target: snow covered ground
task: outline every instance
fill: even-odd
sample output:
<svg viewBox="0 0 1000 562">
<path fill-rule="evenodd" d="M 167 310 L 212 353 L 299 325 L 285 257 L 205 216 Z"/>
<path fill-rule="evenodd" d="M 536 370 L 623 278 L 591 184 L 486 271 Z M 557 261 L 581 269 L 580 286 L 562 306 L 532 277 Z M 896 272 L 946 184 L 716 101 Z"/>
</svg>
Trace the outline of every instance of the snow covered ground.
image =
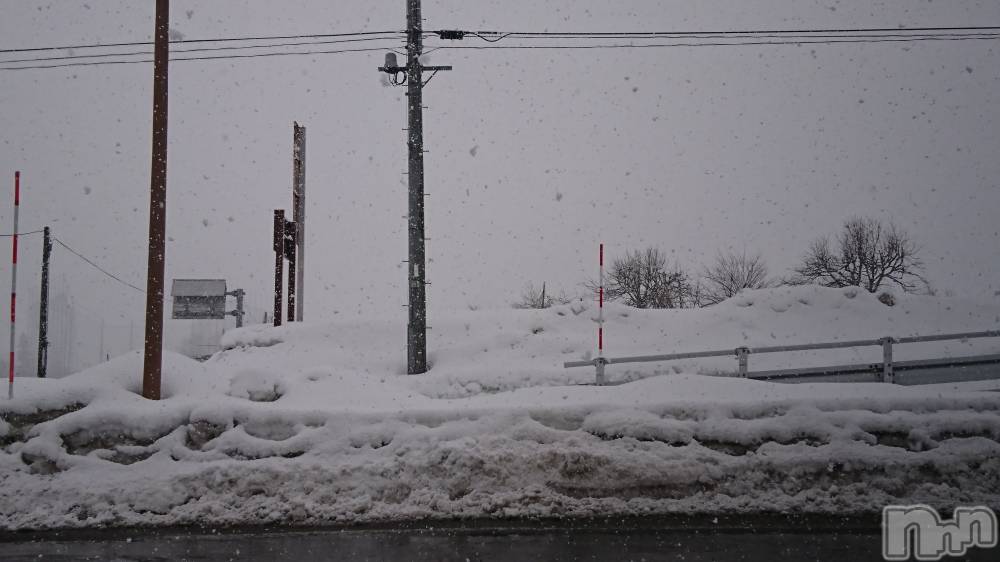
<svg viewBox="0 0 1000 562">
<path fill-rule="evenodd" d="M 430 346 L 431 373 L 406 377 L 402 319 L 347 318 L 337 322 L 240 329 L 225 336 L 225 350 L 203 364 L 170 353 L 164 358 L 164 400 L 153 403 L 138 397 L 142 358 L 135 353 L 60 380 L 18 379 L 15 400 L 0 402 L 0 527 L 10 529 L 126 525 L 355 522 L 392 519 L 752 511 L 854 512 L 878 510 L 892 502 L 920 502 L 942 507 L 966 504 L 1000 505 L 1000 391 L 1000 381 L 911 387 L 855 383 L 783 385 L 710 375 L 734 371 L 734 358 L 609 367 L 608 378 L 628 384 L 594 388 L 592 369 L 563 369 L 562 362 L 592 357 L 595 326 L 593 305 L 578 303 L 545 310 L 466 310 L 433 316 Z M 1000 307 L 940 298 L 904 296 L 888 308 L 863 291 L 799 287 L 750 292 L 706 310 L 641 311 L 614 306 L 607 309 L 607 356 L 649 354 L 995 329 L 1000 323 Z M 753 369 L 879 361 L 879 351 L 844 349 L 818 353 L 751 357 Z M 897 346 L 896 359 L 1000 353 L 1000 339 Z"/>
</svg>

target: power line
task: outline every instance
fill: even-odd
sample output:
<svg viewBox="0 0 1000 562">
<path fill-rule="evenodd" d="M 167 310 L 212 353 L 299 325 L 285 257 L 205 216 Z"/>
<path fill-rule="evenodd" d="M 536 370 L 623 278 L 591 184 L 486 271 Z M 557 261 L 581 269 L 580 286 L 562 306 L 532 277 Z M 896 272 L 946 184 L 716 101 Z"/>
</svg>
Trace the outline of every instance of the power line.
<svg viewBox="0 0 1000 562">
<path fill-rule="evenodd" d="M 677 43 L 633 44 L 561 45 L 491 45 L 485 46 L 463 45 L 429 45 L 428 53 L 435 50 L 445 49 L 482 50 L 508 49 L 515 50 L 538 49 L 563 50 L 582 49 L 624 49 L 647 48 L 693 47 L 750 46 L 821 44 L 825 45 L 844 44 L 933 41 L 990 40 L 1000 39 L 1000 33 L 990 34 L 895 37 L 882 37 L 874 36 L 862 38 L 802 40 L 770 40 L 750 41 L 689 42 Z M 312 56 L 317 55 L 368 52 L 398 51 L 385 47 L 370 48 L 261 53 L 251 54 L 186 57 L 172 58 L 171 62 L 244 59 L 285 56 Z M 65 63 L 10 67 L 0 67 L 0 70 L 24 70 L 61 68 L 85 66 L 99 66 L 150 63 L 152 59 L 126 60 Z"/>
<path fill-rule="evenodd" d="M 746 46 L 820 44 L 826 45 L 840 44 L 936 41 L 987 40 L 1000 39 L 1000 27 L 982 26 L 976 27 L 877 28 L 791 30 L 636 32 L 540 32 L 442 31 L 423 33 L 451 39 L 472 35 L 492 44 L 506 39 L 550 40 L 629 39 L 641 40 L 664 39 L 693 39 L 697 41 L 659 43 L 566 44 L 466 45 L 431 45 L 429 51 L 443 49 L 485 50 L 492 49 L 623 49 L 646 48 Z M 360 38 L 255 45 L 233 45 L 184 49 L 175 52 L 184 53 L 274 48 L 398 39 L 401 32 L 365 32 L 363 33 L 183 40 L 172 43 L 202 43 L 342 37 L 364 35 Z M 106 53 L 30 58 L 4 61 L 0 64 L 44 63 L 24 66 L 0 66 L 0 70 L 23 70 L 150 63 L 151 59 L 66 62 L 61 61 L 110 57 L 149 56 L 147 51 L 121 53 Z M 350 49 L 287 51 L 224 55 L 186 56 L 171 58 L 171 62 L 206 60 L 229 60 L 286 56 L 306 56 L 395 50 L 389 46 Z M 88 45 L 80 47 L 146 45 L 150 43 Z M 32 50 L 56 50 L 70 47 L 51 47 Z M 395 37 L 374 37 L 388 34 Z M 0 52 L 21 52 L 15 49 Z"/>
<path fill-rule="evenodd" d="M 477 46 L 455 45 L 434 45 L 434 50 L 499 50 L 508 49 L 512 50 L 533 49 L 563 50 L 586 49 L 624 49 L 647 48 L 747 46 L 823 44 L 821 45 L 846 44 L 933 41 L 991 40 L 1000 39 L 1000 34 L 987 36 L 936 37 L 904 38 L 855 39 L 834 40 L 744 41 L 700 42 L 643 44 L 609 44 L 587 45 L 497 45 Z"/>
<path fill-rule="evenodd" d="M 490 43 L 496 43 L 508 38 L 545 40 L 552 39 L 570 39 L 574 40 L 597 39 L 681 39 L 689 38 L 698 39 L 727 39 L 768 38 L 777 39 L 806 38 L 867 38 L 871 39 L 888 38 L 906 38 L 917 40 L 925 38 L 989 36 L 996 35 L 999 31 L 987 32 L 933 33 L 798 33 L 751 34 L 741 35 L 705 32 L 670 34 L 649 33 L 624 35 L 608 34 L 579 35 L 573 34 L 524 35 L 512 33 L 502 34 L 495 37 L 481 35 L 476 33 L 468 34 Z"/>
<path fill-rule="evenodd" d="M 18 232 L 17 236 L 24 236 L 31 235 L 44 232 L 42 231 L 44 230 L 34 230 L 34 231 L 19 233 Z M 0 234 L 0 237 L 12 237 L 15 235 L 11 234 Z"/>
<path fill-rule="evenodd" d="M 227 38 L 183 39 L 170 41 L 170 44 L 211 43 L 226 42 L 251 41 L 291 40 L 306 39 L 323 39 L 341 37 L 353 37 L 387 35 L 397 36 L 401 37 L 405 35 L 403 31 L 381 31 L 379 32 L 363 32 L 320 34 L 310 34 L 279 36 L 251 36 Z M 122 47 L 153 46 L 153 41 L 140 42 L 103 43 L 76 45 L 52 46 L 32 48 L 10 49 L 0 49 L 0 54 L 12 53 L 91 49 Z"/>
<path fill-rule="evenodd" d="M 635 35 L 675 36 L 696 35 L 754 35 L 811 34 L 815 33 L 822 34 L 867 33 L 877 34 L 892 33 L 934 34 L 958 32 L 1000 32 L 1000 26 L 957 26 L 959 27 L 871 28 L 847 28 L 843 29 L 829 28 L 824 29 L 748 30 L 696 31 L 615 32 L 557 32 L 545 31 L 541 32 L 509 31 L 505 32 L 495 31 L 464 31 L 460 33 L 477 36 L 510 36 L 514 35 L 536 37 L 550 36 L 599 37 L 627 37 Z M 425 33 L 439 35 L 447 30 Z"/>
<path fill-rule="evenodd" d="M 295 52 L 281 52 L 229 55 L 206 56 L 171 58 L 170 62 L 246 59 L 255 58 L 287 56 L 304 56 L 366 52 L 384 52 L 392 49 L 385 47 L 372 48 L 347 49 L 333 50 L 319 50 Z M 94 66 L 121 65 L 130 64 L 151 63 L 153 59 L 142 59 L 138 60 L 103 61 L 87 62 L 78 62 L 55 64 L 9 67 L 0 67 L 0 70 L 22 70 Z"/>
<path fill-rule="evenodd" d="M 107 276 L 117 281 L 122 284 L 131 288 L 141 293 L 145 294 L 146 291 L 132 284 L 109 272 L 91 260 L 70 247 L 59 239 L 53 236 L 52 239 L 67 250 L 81 259 Z"/>
<path fill-rule="evenodd" d="M 171 54 L 182 53 L 210 52 L 272 48 L 350 43 L 395 40 L 396 38 L 386 37 L 384 38 L 366 38 L 311 41 L 302 41 L 286 43 L 277 43 L 257 45 L 243 45 L 193 48 L 173 50 Z M 57 61 L 117 57 L 152 56 L 152 51 L 132 51 L 130 52 L 118 52 L 91 54 L 77 54 L 61 56 L 28 58 L 22 59 L 0 60 L 0 64 Z M 171 60 L 184 60 L 171 57 Z"/>
<path fill-rule="evenodd" d="M 958 26 L 956 27 L 875 28 L 823 29 L 761 30 L 685 31 L 623 32 L 540 32 L 521 31 L 509 32 L 487 31 L 465 31 L 460 33 L 476 36 L 492 41 L 483 36 L 520 36 L 533 37 L 556 36 L 591 37 L 665 36 L 704 35 L 800 34 L 809 33 L 934 33 L 987 31 L 1000 31 L 1000 26 Z M 255 41 L 274 41 L 341 38 L 346 37 L 389 38 L 405 37 L 405 32 L 401 30 L 382 31 L 266 36 L 247 36 L 223 38 L 189 39 L 171 40 L 170 44 L 182 45 L 186 44 Z M 152 41 L 135 42 L 99 43 L 23 48 L 0 49 L 0 54 L 127 47 L 152 46 Z M 423 33 L 425 35 L 440 35 L 441 31 Z"/>
</svg>

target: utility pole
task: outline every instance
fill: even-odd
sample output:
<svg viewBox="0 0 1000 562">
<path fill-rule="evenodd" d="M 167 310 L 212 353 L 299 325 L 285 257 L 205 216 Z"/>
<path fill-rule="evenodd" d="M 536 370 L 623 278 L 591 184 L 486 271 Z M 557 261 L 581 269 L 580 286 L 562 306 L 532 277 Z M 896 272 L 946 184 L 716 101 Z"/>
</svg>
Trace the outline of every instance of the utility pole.
<svg viewBox="0 0 1000 562">
<path fill-rule="evenodd" d="M 283 282 L 285 229 L 286 221 L 284 217 L 284 211 L 276 209 L 274 212 L 274 222 L 273 247 L 275 254 L 275 268 L 274 273 L 275 277 L 274 292 L 274 308 L 272 317 L 274 326 L 280 326 L 282 323 L 282 316 L 283 300 L 282 296 L 283 288 Z"/>
<path fill-rule="evenodd" d="M 295 262 L 296 296 L 295 321 L 302 322 L 304 314 L 304 283 L 305 261 L 305 239 L 306 161 L 306 128 L 294 121 L 293 126 L 293 221 L 296 226 L 296 253 Z"/>
<path fill-rule="evenodd" d="M 385 65 L 378 69 L 390 75 L 393 85 L 402 85 L 397 76 L 404 73 L 407 86 L 408 124 L 408 216 L 408 291 L 409 295 L 407 335 L 407 369 L 409 374 L 420 374 L 427 371 L 426 348 L 426 290 L 424 204 L 423 119 L 422 111 L 423 70 L 437 71 L 452 70 L 451 66 L 422 66 L 419 60 L 422 53 L 422 20 L 420 0 L 407 0 L 407 64 L 404 68 L 397 65 L 395 54 L 387 53 Z"/>
<path fill-rule="evenodd" d="M 48 330 L 49 275 L 49 264 L 52 248 L 50 236 L 50 228 L 46 226 L 43 230 L 43 247 L 42 260 L 41 283 L 39 306 L 40 311 L 39 318 L 38 353 L 37 378 L 46 378 L 47 374 Z"/>
<path fill-rule="evenodd" d="M 407 0 L 407 11 L 408 155 L 409 204 L 408 223 L 409 314 L 408 323 L 408 374 L 420 374 L 426 372 L 426 300 L 424 202 L 424 167 L 423 159 L 422 70 L 419 58 L 422 53 L 422 20 L 420 0 Z"/>
<path fill-rule="evenodd" d="M 156 7 L 154 43 L 153 126 L 152 144 L 149 234 L 143 380 L 143 397 L 152 400 L 160 400 L 161 389 L 162 347 L 165 247 L 167 168 L 168 82 L 169 48 L 169 0 L 156 0 Z"/>
</svg>

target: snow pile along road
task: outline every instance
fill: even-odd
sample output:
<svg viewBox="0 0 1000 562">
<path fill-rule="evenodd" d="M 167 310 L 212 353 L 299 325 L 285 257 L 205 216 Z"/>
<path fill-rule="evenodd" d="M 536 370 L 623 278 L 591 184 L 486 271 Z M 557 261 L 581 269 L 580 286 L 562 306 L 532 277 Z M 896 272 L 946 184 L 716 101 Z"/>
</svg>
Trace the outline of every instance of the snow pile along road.
<svg viewBox="0 0 1000 562">
<path fill-rule="evenodd" d="M 431 518 L 756 511 L 845 512 L 874 511 L 891 502 L 921 502 L 944 508 L 966 504 L 1000 505 L 1000 395 L 997 382 L 908 387 L 878 384 L 776 384 L 686 373 L 721 369 L 723 365 L 646 366 L 614 376 L 643 379 L 613 387 L 579 386 L 593 378 L 592 370 L 563 370 L 561 362 L 586 356 L 593 333 L 592 310 L 580 303 L 543 311 L 466 311 L 435 321 L 431 374 L 403 376 L 402 331 L 394 320 L 244 329 L 229 335 L 226 350 L 204 364 L 167 354 L 164 369 L 164 400 L 153 403 L 138 397 L 141 357 L 135 353 L 62 380 L 18 380 L 17 398 L 0 406 L 0 526 L 11 529 L 145 524 L 224 523 L 316 523 Z M 610 310 L 611 348 L 624 354 L 679 351 L 760 345 L 988 329 L 996 325 L 998 309 L 939 299 L 908 297 L 890 309 L 864 293 L 813 288 L 757 291 L 712 308 L 695 311 Z M 958 342 L 912 353 L 963 354 L 1000 351 L 998 342 Z"/>
</svg>

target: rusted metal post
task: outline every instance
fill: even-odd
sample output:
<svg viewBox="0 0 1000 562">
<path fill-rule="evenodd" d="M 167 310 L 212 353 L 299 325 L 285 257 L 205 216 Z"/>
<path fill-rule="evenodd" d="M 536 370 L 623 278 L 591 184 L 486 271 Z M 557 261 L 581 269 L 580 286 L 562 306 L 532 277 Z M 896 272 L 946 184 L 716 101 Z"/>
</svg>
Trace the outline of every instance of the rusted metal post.
<svg viewBox="0 0 1000 562">
<path fill-rule="evenodd" d="M 283 291 L 284 246 L 285 236 L 285 225 L 284 210 L 274 210 L 274 217 L 273 248 L 275 253 L 274 286 L 274 308 L 272 318 L 274 327 L 282 325 Z"/>
<path fill-rule="evenodd" d="M 296 226 L 296 249 L 295 262 L 296 296 L 295 321 L 301 322 L 304 317 L 304 284 L 305 262 L 306 178 L 305 174 L 306 162 L 306 128 L 294 122 L 293 131 L 293 219 Z"/>
<path fill-rule="evenodd" d="M 48 312 L 49 290 L 49 267 L 52 248 L 50 233 L 50 228 L 46 226 L 43 230 L 43 245 L 41 279 L 41 283 L 39 303 L 39 326 L 37 368 L 36 374 L 38 378 L 45 378 L 47 374 L 47 355 L 49 343 L 48 338 Z"/>
<path fill-rule="evenodd" d="M 290 323 L 296 321 L 296 245 L 297 231 L 296 222 L 286 221 L 284 235 L 284 256 L 288 263 L 287 312 L 287 321 Z"/>
</svg>

